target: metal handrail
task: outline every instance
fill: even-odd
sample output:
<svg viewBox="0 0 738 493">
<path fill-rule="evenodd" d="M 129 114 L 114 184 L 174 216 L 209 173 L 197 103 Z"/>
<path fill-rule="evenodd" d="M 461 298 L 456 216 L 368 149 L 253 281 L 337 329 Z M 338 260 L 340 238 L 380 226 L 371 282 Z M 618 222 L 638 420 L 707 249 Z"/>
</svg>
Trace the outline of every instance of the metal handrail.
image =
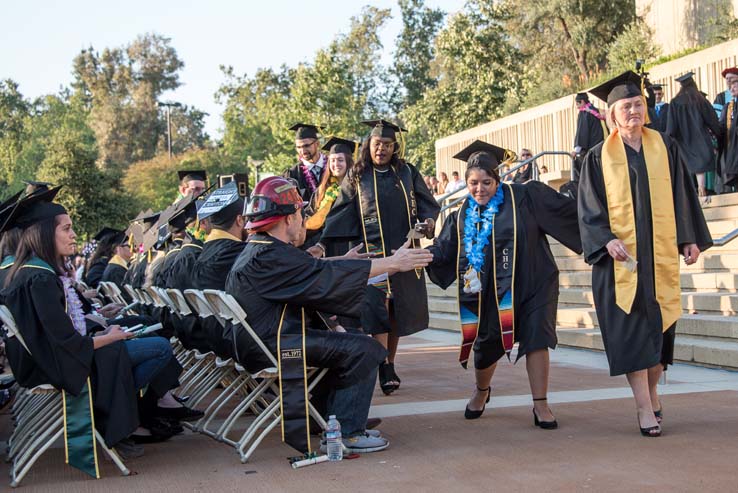
<svg viewBox="0 0 738 493">
<path fill-rule="evenodd" d="M 713 246 L 720 247 L 725 245 L 735 239 L 738 235 L 738 227 L 722 237 L 718 239 L 713 241 Z"/>
<path fill-rule="evenodd" d="M 464 198 L 466 194 L 465 188 L 460 189 L 443 195 L 437 198 L 437 201 L 442 207 L 440 212 L 442 213 L 460 203 Z M 516 161 L 517 165 L 500 175 L 501 180 L 515 172 L 519 169 L 545 155 L 564 155 L 571 157 L 571 153 L 564 151 L 542 151 L 534 156 L 522 161 Z M 533 174 L 531 180 L 538 181 L 539 177 L 539 170 L 536 165 L 533 169 Z M 443 206 L 443 202 L 457 195 L 463 192 L 464 196 L 458 197 Z"/>
</svg>

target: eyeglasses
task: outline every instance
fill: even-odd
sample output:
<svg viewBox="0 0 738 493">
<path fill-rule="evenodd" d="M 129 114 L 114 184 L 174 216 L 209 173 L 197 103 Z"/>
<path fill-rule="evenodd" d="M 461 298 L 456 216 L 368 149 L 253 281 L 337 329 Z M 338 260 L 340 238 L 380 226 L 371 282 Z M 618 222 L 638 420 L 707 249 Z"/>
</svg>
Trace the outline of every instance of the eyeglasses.
<svg viewBox="0 0 738 493">
<path fill-rule="evenodd" d="M 319 141 L 315 140 L 309 143 L 298 145 L 296 145 L 296 149 L 298 150 L 310 148 L 318 142 Z"/>
</svg>

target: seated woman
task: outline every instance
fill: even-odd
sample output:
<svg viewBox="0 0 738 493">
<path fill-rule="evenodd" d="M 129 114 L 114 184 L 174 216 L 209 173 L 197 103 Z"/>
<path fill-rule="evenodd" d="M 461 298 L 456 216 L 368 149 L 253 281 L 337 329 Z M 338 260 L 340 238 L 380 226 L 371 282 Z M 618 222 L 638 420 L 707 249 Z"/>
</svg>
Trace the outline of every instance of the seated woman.
<svg viewBox="0 0 738 493">
<path fill-rule="evenodd" d="M 88 335 L 81 301 L 69 278 L 64 275 L 64 258 L 74 253 L 76 236 L 69 216 L 61 205 L 32 198 L 21 202 L 4 224 L 2 230 L 17 226 L 23 230 L 15 261 L 7 276 L 0 298 L 14 316 L 22 340 L 13 336 L 6 343 L 9 360 L 18 383 L 26 388 L 48 383 L 73 397 L 91 391 L 97 426 L 109 446 L 114 446 L 130 435 L 138 427 L 137 391 L 148 385 L 171 360 L 172 350 L 168 341 L 158 337 L 135 339 L 116 325 L 110 326 L 107 332 L 93 338 Z"/>
<path fill-rule="evenodd" d="M 549 361 L 548 348 L 555 348 L 557 341 L 555 327 L 558 293 L 558 272 L 546 235 L 551 235 L 573 251 L 582 252 L 577 223 L 576 202 L 559 194 L 539 181 L 524 185 L 502 184 L 496 169 L 505 161 L 516 156 L 512 152 L 480 141 L 476 141 L 453 157 L 467 162 L 466 181 L 469 194 L 444 223 L 441 234 L 429 249 L 433 254 L 433 262 L 427 268 L 430 280 L 444 289 L 456 281 L 458 285 L 459 312 L 463 338 L 459 361 L 465 369 L 473 345 L 476 388 L 464 414 L 467 419 L 480 418 L 491 395 L 490 383 L 498 361 L 505 353 L 509 357 L 515 342 L 519 342 L 517 359 L 525 355 L 533 402 L 534 425 L 547 429 L 557 428 L 557 423 L 547 404 Z"/>
</svg>

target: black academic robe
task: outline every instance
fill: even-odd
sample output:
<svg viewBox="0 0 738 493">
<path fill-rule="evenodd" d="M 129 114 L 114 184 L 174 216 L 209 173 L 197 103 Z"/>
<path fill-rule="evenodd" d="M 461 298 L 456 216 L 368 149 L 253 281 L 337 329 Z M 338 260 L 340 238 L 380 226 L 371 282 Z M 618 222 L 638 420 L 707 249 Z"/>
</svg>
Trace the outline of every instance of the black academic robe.
<svg viewBox="0 0 738 493">
<path fill-rule="evenodd" d="M 0 292 L 0 298 L 11 312 L 18 326 L 19 331 L 29 349 L 30 355 L 16 338 L 6 339 L 6 350 L 15 378 L 21 386 L 28 388 L 43 384 L 50 384 L 73 395 L 78 395 L 90 376 L 96 425 L 110 447 L 131 434 L 138 427 L 138 414 L 135 388 L 130 358 L 122 341 L 94 350 L 92 337 L 80 335 L 74 328 L 66 310 L 65 294 L 61 282 L 56 274 L 44 268 L 23 267 L 16 274 L 8 286 Z"/>
<path fill-rule="evenodd" d="M 539 182 L 530 182 L 524 185 L 510 185 L 515 198 L 515 207 L 517 222 L 516 252 L 513 293 L 514 298 L 515 341 L 519 343 L 517 358 L 537 350 L 556 347 L 556 314 L 559 291 L 558 269 L 551 251 L 546 235 L 550 235 L 572 250 L 581 253 L 581 244 L 577 220 L 576 202 Z M 485 248 L 485 262 L 482 274 L 482 299 L 477 338 L 474 346 L 475 368 L 484 370 L 504 355 L 499 326 L 492 271 L 495 253 L 491 247 L 491 242 Z M 466 200 L 445 221 L 440 235 L 428 249 L 433 253 L 434 259 L 427 269 L 431 281 L 445 289 L 454 282 L 459 282 L 459 276 L 464 274 L 457 271 L 457 257 L 465 260 L 464 235 L 464 221 L 468 204 Z M 506 208 L 512 208 L 511 190 L 504 185 L 505 200 L 499 210 L 498 215 L 504 214 Z M 500 232 L 495 225 L 496 241 L 500 240 Z"/>
<path fill-rule="evenodd" d="M 599 143 L 603 141 L 605 137 L 602 126 L 602 121 L 595 116 L 586 111 L 579 111 L 577 119 L 577 125 L 574 143 L 574 147 L 581 147 L 580 155 L 584 156 L 588 151 Z"/>
<path fill-rule="evenodd" d="M 190 278 L 191 287 L 200 290 L 211 289 L 224 291 L 227 277 L 236 260 L 245 247 L 246 243 L 227 238 L 209 240 L 205 242 L 202 252 L 192 267 Z M 230 358 L 234 356 L 233 326 L 228 322 L 223 327 L 213 316 L 206 319 L 193 320 L 190 335 L 190 343 L 197 347 L 207 347 L 223 358 Z"/>
<path fill-rule="evenodd" d="M 674 326 L 664 334 L 659 305 L 656 299 L 653 260 L 653 240 L 651 204 L 647 170 L 642 149 L 638 152 L 625 145 L 628 163 L 636 226 L 638 285 L 631 313 L 627 314 L 616 305 L 613 260 L 606 250 L 607 243 L 616 238 L 610 229 L 606 193 L 602 169 L 602 145 L 589 152 L 584 164 L 579 189 L 579 221 L 585 260 L 592 266 L 592 286 L 597 316 L 612 376 L 650 368 L 660 363 L 671 364 L 673 357 Z M 693 185 L 681 156 L 680 148 L 670 137 L 661 134 L 668 152 L 671 177 L 671 191 L 674 201 L 678 249 L 685 244 L 695 243 L 703 251 L 711 245 L 712 241 Z"/>
<path fill-rule="evenodd" d="M 124 280 L 129 270 L 129 268 L 118 264 L 108 263 L 104 271 L 100 281 L 103 282 L 112 282 L 119 288 L 123 297 L 129 304 L 132 300 L 128 293 L 124 288 Z"/>
<path fill-rule="evenodd" d="M 5 281 L 10 270 L 13 265 L 15 260 L 13 256 L 7 256 L 1 260 L 0 265 L 0 291 L 5 287 Z"/>
<path fill-rule="evenodd" d="M 681 156 L 687 166 L 689 173 L 694 174 L 715 171 L 716 167 L 717 147 L 721 134 L 721 130 L 718 119 L 713 108 L 706 99 L 700 98 L 697 104 L 690 104 L 684 95 L 677 95 L 671 102 L 667 118 L 666 133 L 673 138 L 679 148 Z"/>
<path fill-rule="evenodd" d="M 170 245 L 164 258 L 153 273 L 152 280 L 152 285 L 157 287 L 166 288 L 168 279 L 173 266 L 175 265 L 178 255 L 181 250 L 183 243 L 183 239 L 175 239 Z"/>
<path fill-rule="evenodd" d="M 193 268 L 203 249 L 203 242 L 194 238 L 190 243 L 183 244 L 180 250 L 176 255 L 176 257 L 169 266 L 166 276 L 165 286 L 183 291 L 192 287 L 190 279 Z"/>
<path fill-rule="evenodd" d="M 93 264 L 89 266 L 83 280 L 89 287 L 96 290 L 105 270 L 110 259 L 109 257 L 99 257 Z"/>
<path fill-rule="evenodd" d="M 144 285 L 148 263 L 148 257 L 145 253 L 135 265 L 129 270 L 130 274 L 130 283 L 133 288 L 141 289 Z"/>
<path fill-rule="evenodd" d="M 302 171 L 302 162 L 299 162 L 292 167 L 289 171 L 289 177 L 297 181 L 299 191 L 304 201 L 309 202 L 315 190 L 312 190 Z M 310 171 L 315 179 L 316 185 L 320 183 L 323 173 L 327 172 L 327 155 L 321 155 L 322 165 L 320 173 L 316 175 L 312 170 Z"/>
<path fill-rule="evenodd" d="M 340 193 L 326 219 L 321 241 L 326 244 L 337 241 L 341 242 L 364 243 L 364 251 L 371 246 L 364 236 L 367 229 L 373 224 L 379 223 L 383 240 L 377 239 L 375 247 L 381 249 L 384 242 L 384 255 L 388 256 L 405 243 L 408 233 L 415 223 L 437 218 L 441 208 L 424 182 L 422 176 L 412 164 L 405 164 L 398 172 L 391 168 L 384 172 L 372 173 L 372 165 L 368 164 L 360 180 L 361 194 L 351 174 L 347 174 L 342 184 Z M 393 308 L 397 331 L 395 335 L 406 336 L 427 328 L 429 319 L 424 275 L 422 270 L 394 274 L 389 277 Z M 391 332 L 390 320 L 385 304 L 385 293 L 370 285 L 361 320 L 362 328 L 367 333 L 374 334 Z M 375 205 L 373 175 L 377 176 L 376 183 L 378 214 Z"/>
<path fill-rule="evenodd" d="M 336 388 L 346 388 L 366 378 L 386 358 L 386 350 L 375 340 L 365 335 L 324 331 L 316 311 L 358 318 L 364 300 L 371 261 L 353 259 L 328 261 L 314 258 L 307 253 L 261 232 L 251 237 L 228 275 L 225 288 L 241 305 L 252 328 L 273 354 L 276 354 L 278 330 L 282 321 L 283 328 L 299 328 L 302 323 L 300 314 L 302 308 L 305 313 L 305 357 L 307 365 L 331 369 L 328 379 Z M 252 372 L 272 365 L 262 354 L 244 330 L 237 330 L 236 337 L 237 358 Z"/>
<path fill-rule="evenodd" d="M 669 108 L 670 107 L 669 103 L 665 103 L 659 107 L 654 107 L 653 111 L 652 122 L 651 128 L 658 131 L 662 132 L 666 132 L 668 118 Z"/>
<path fill-rule="evenodd" d="M 738 185 L 738 108 L 735 108 L 735 103 L 731 103 L 725 107 L 721 115 L 720 120 L 721 130 L 724 137 L 720 161 L 720 167 L 719 174 L 722 187 L 732 187 Z M 728 128 L 728 119 L 730 116 L 730 128 Z"/>
</svg>

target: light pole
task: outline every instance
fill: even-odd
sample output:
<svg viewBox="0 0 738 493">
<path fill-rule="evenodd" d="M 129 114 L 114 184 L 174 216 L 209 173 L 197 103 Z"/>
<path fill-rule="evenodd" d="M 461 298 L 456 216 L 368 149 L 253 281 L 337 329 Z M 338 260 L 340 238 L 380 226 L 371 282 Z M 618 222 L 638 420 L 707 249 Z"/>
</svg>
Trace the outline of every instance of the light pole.
<svg viewBox="0 0 738 493">
<path fill-rule="evenodd" d="M 158 107 L 166 107 L 167 125 L 167 136 L 168 156 L 171 161 L 172 155 L 171 129 L 171 124 L 170 111 L 173 106 L 179 108 L 183 106 L 177 102 L 157 102 Z"/>
</svg>

